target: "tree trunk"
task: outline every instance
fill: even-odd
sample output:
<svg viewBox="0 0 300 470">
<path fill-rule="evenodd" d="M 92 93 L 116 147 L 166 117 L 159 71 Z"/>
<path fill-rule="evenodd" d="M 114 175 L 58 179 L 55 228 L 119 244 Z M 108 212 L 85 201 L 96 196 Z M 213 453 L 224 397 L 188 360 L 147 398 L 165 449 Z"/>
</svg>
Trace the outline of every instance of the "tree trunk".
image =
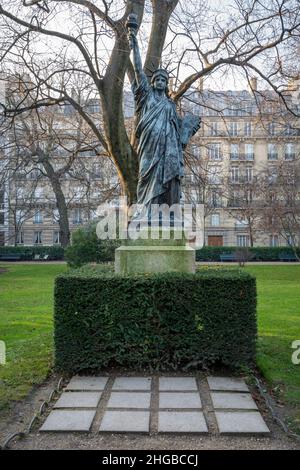
<svg viewBox="0 0 300 470">
<path fill-rule="evenodd" d="M 56 203 L 59 215 L 60 241 L 61 247 L 67 247 L 70 243 L 70 230 L 69 225 L 68 210 L 64 194 L 62 190 L 60 181 L 58 176 L 55 172 L 52 166 L 47 159 L 43 159 L 41 162 L 49 179 L 52 188 L 55 195 Z"/>
</svg>

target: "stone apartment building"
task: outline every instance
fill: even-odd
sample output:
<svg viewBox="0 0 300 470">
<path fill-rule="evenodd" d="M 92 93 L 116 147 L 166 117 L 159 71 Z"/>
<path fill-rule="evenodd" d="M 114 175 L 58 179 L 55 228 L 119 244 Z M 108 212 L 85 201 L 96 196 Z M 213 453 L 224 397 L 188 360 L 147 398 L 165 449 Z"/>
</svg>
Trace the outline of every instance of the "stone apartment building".
<svg viewBox="0 0 300 470">
<path fill-rule="evenodd" d="M 186 152 L 186 165 L 182 201 L 195 204 L 199 202 L 205 204 L 205 241 L 207 245 L 246 246 L 253 243 L 258 246 L 288 245 L 288 240 L 265 225 L 263 219 L 255 227 L 249 227 L 245 202 L 249 192 L 256 192 L 257 175 L 263 171 L 268 172 L 275 177 L 278 166 L 296 164 L 300 149 L 300 128 L 299 119 L 294 118 L 279 106 L 277 97 L 271 93 L 263 97 L 257 89 L 257 82 L 253 79 L 250 90 L 236 91 L 216 91 L 204 90 L 201 86 L 186 95 L 180 107 L 185 111 L 202 116 L 202 126 Z M 20 164 L 12 177 L 2 180 L 0 192 L 0 245 L 60 245 L 60 232 L 58 222 L 58 211 L 51 183 L 40 164 L 32 161 L 24 165 Z M 95 145 L 90 147 L 84 142 L 68 170 L 64 172 L 60 180 L 67 204 L 70 232 L 96 217 L 96 208 L 101 202 L 108 201 L 114 204 L 119 193 L 118 177 L 115 168 L 108 157 L 99 155 L 102 151 Z M 66 106 L 56 110 L 57 129 L 64 130 L 74 127 L 72 107 Z M 58 170 L 64 166 L 72 153 L 67 145 L 59 145 L 51 157 L 54 168 Z M 299 113 L 300 100 L 298 85 L 292 84 L 286 98 L 290 107 Z M 0 160 L 2 175 L 6 162 L 16 157 L 11 145 L 5 150 L 2 135 L 2 154 Z M 134 110 L 132 95 L 127 91 L 124 102 L 125 117 L 131 122 Z M 93 117 L 100 115 L 100 106 L 98 100 L 90 100 L 86 106 Z M 69 132 L 74 136 L 74 128 Z"/>
</svg>

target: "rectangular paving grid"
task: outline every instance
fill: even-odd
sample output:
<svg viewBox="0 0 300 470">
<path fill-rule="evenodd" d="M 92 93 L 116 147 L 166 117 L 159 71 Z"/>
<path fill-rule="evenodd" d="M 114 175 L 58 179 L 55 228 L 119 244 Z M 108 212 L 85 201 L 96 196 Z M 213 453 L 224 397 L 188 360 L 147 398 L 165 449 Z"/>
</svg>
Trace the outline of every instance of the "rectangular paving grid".
<svg viewBox="0 0 300 470">
<path fill-rule="evenodd" d="M 197 388 L 196 379 L 193 377 L 160 377 L 159 380 L 159 390 L 162 391 L 193 391 L 198 390 Z"/>
<path fill-rule="evenodd" d="M 151 396 L 150 392 L 112 392 L 109 400 L 107 406 L 109 408 L 141 408 L 145 409 L 150 407 L 150 402 Z"/>
<path fill-rule="evenodd" d="M 249 389 L 244 380 L 239 378 L 233 377 L 217 377 L 209 376 L 211 377 L 207 377 L 207 379 L 209 386 L 210 390 L 221 391 L 236 391 L 249 392 Z"/>
<path fill-rule="evenodd" d="M 160 392 L 159 395 L 159 408 L 179 409 L 183 409 L 192 408 L 194 409 L 202 407 L 201 401 L 199 393 L 195 392 L 184 392 L 186 393 L 174 392 L 171 393 L 167 392 Z"/>
<path fill-rule="evenodd" d="M 204 416 L 202 412 L 195 411 L 191 412 L 164 411 L 159 411 L 158 424 L 158 431 L 161 432 L 184 433 L 207 433 L 208 430 Z"/>
<path fill-rule="evenodd" d="M 94 432 L 133 433 L 149 433 L 151 421 L 151 433 L 207 433 L 213 430 L 209 413 L 214 413 L 220 434 L 250 434 L 254 435 L 270 433 L 244 380 L 234 377 L 207 377 L 208 387 L 204 381 L 199 381 L 199 390 L 196 377 L 188 376 L 162 376 L 157 378 L 145 377 L 110 377 L 100 377 L 74 376 L 55 404 L 52 410 L 39 431 L 59 432 L 88 431 Z"/>
<path fill-rule="evenodd" d="M 40 431 L 61 431 L 89 431 L 94 417 L 96 413 L 96 410 L 53 410 L 47 418 Z"/>
<path fill-rule="evenodd" d="M 105 412 L 105 413 L 100 426 L 100 431 L 119 432 L 141 432 L 148 433 L 149 431 L 150 414 L 149 411 L 109 411 L 111 410 Z"/>
<path fill-rule="evenodd" d="M 120 377 L 116 378 L 113 385 L 112 390 L 116 391 L 127 390 L 150 390 L 151 388 L 151 378 L 139 377 Z"/>
<path fill-rule="evenodd" d="M 216 392 L 212 392 L 211 396 L 214 408 L 217 409 L 249 409 L 256 410 L 257 406 L 253 399 L 249 393 L 242 393 Z"/>
<path fill-rule="evenodd" d="M 96 377 L 80 376 L 76 376 L 71 379 L 71 380 L 66 389 L 69 390 L 78 390 L 76 391 L 83 390 L 89 390 L 94 391 L 98 390 L 103 391 L 108 380 L 108 377 Z"/>
<path fill-rule="evenodd" d="M 258 411 L 250 411 L 242 412 L 232 411 L 220 412 L 218 411 L 215 413 L 220 434 L 230 434 L 234 433 L 239 434 L 265 434 L 270 432 L 261 415 Z"/>
<path fill-rule="evenodd" d="M 101 396 L 101 392 L 64 392 L 54 406 L 54 408 L 96 408 L 98 405 Z"/>
</svg>

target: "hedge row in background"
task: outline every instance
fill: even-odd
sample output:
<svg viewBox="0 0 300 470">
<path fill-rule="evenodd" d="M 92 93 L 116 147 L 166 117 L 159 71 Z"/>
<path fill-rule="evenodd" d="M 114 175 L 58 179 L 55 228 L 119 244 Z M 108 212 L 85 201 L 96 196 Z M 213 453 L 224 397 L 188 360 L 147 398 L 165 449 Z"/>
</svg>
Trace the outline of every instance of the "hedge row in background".
<svg viewBox="0 0 300 470">
<path fill-rule="evenodd" d="M 85 371 L 96 371 L 106 367 L 119 366 L 137 369 L 150 369 L 158 370 L 175 369 L 185 366 L 208 366 L 218 362 L 234 367 L 244 366 L 253 362 L 255 358 L 256 324 L 256 288 L 255 279 L 248 274 L 237 270 L 208 270 L 193 274 L 164 273 L 139 276 L 126 276 L 116 275 L 107 268 L 106 272 L 96 267 L 87 267 L 58 276 L 55 282 L 55 364 L 57 369 L 65 372 L 74 373 Z"/>
<path fill-rule="evenodd" d="M 248 247 L 247 249 L 253 261 L 279 261 L 281 253 L 286 253 L 292 255 L 295 253 L 291 247 Z M 230 247 L 225 247 L 223 246 L 219 247 L 205 246 L 201 249 L 196 251 L 196 261 L 220 261 L 220 254 L 229 254 L 234 253 L 238 250 L 241 250 L 241 248 L 236 246 Z M 298 256 L 300 256 L 300 247 L 297 251 Z"/>
<path fill-rule="evenodd" d="M 49 259 L 54 260 L 64 260 L 64 248 L 60 246 L 39 246 L 33 245 L 35 246 L 0 246 L 0 255 L 13 254 L 21 256 L 21 260 L 32 260 L 36 254 L 43 256 L 49 255 Z"/>
</svg>

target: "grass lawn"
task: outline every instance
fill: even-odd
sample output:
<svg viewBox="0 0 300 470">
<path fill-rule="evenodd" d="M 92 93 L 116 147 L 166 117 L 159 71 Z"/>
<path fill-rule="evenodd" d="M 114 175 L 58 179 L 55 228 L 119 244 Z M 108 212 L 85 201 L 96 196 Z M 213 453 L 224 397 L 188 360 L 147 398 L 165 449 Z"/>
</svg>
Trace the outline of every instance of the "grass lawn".
<svg viewBox="0 0 300 470">
<path fill-rule="evenodd" d="M 0 340 L 6 341 L 7 353 L 7 364 L 0 367 L 0 409 L 8 405 L 10 401 L 19 399 L 25 396 L 34 384 L 42 382 L 47 375 L 52 365 L 53 344 L 52 340 L 53 332 L 52 314 L 53 310 L 53 278 L 68 268 L 63 264 L 41 264 L 31 265 L 27 264 L 1 263 L 0 268 L 8 268 L 8 272 L 0 273 Z M 244 269 L 257 277 L 258 297 L 258 323 L 259 333 L 257 363 L 260 369 L 274 390 L 277 386 L 278 394 L 290 405 L 298 407 L 299 412 L 298 416 L 300 428 L 300 365 L 293 365 L 291 361 L 292 350 L 291 343 L 300 338 L 300 265 L 274 266 L 261 266 L 248 266 Z"/>
<path fill-rule="evenodd" d="M 6 342 L 6 365 L 0 365 L 0 409 L 6 407 L 10 401 L 17 400 L 26 396 L 34 384 L 41 383 L 46 377 L 52 364 L 53 338 L 53 309 L 52 305 L 53 293 L 53 280 L 56 275 L 67 269 L 65 265 L 44 264 L 36 265 L 28 264 L 0 263 L 0 270 L 5 267 L 8 271 L 0 274 L 0 339 Z"/>
</svg>

